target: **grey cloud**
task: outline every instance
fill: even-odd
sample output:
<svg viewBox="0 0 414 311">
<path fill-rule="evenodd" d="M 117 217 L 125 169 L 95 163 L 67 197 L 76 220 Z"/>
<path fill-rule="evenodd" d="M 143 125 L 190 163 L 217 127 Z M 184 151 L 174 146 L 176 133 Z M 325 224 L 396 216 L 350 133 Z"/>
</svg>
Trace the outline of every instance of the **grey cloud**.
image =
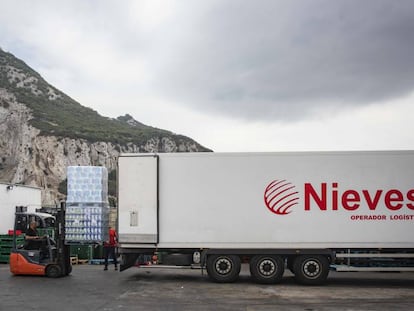
<svg viewBox="0 0 414 311">
<path fill-rule="evenodd" d="M 414 91 L 414 32 L 414 1 L 343 1 L 316 0 L 306 1 L 222 1 L 197 16 L 201 18 L 184 24 L 190 33 L 188 41 L 182 41 L 171 50 L 167 49 L 161 60 L 163 66 L 158 86 L 162 92 L 202 111 L 230 114 L 248 119 L 287 120 L 300 118 L 316 110 L 338 105 L 347 106 L 359 106 L 400 97 Z M 173 28 L 167 30 L 166 35 L 177 35 Z"/>
<path fill-rule="evenodd" d="M 405 96 L 414 91 L 414 0 L 288 0 L 284 1 L 268 0 L 213 0 L 205 1 L 179 0 L 168 4 L 173 11 L 171 15 L 148 28 L 134 12 L 145 2 L 123 1 L 66 1 L 57 3 L 53 1 L 19 1 L 20 6 L 14 1 L 4 1 L 0 15 L 0 39 L 9 52 L 23 51 L 16 56 L 29 54 L 28 64 L 71 72 L 77 78 L 73 89 L 102 89 L 125 93 L 133 99 L 154 94 L 166 100 L 188 106 L 201 112 L 255 120 L 275 120 L 288 121 L 304 118 L 320 110 L 331 110 L 338 107 L 357 107 Z M 115 81 L 104 76 L 98 82 L 97 75 L 89 74 L 97 68 L 114 68 L 118 59 L 128 73 L 117 72 Z M 111 51 L 99 51 L 104 63 L 95 63 L 94 52 L 85 50 L 95 41 Z M 83 62 L 76 64 L 77 59 L 69 57 L 72 52 L 79 49 L 81 57 L 84 51 L 92 64 L 86 69 Z M 62 38 L 59 31 L 63 27 L 73 29 L 76 38 Z M 132 73 L 142 76 L 140 82 L 134 81 Z M 140 68 L 134 64 L 143 61 Z M 108 76 L 115 74 L 108 69 Z M 55 44 L 56 40 L 65 44 Z M 72 45 L 74 50 L 66 48 Z"/>
</svg>

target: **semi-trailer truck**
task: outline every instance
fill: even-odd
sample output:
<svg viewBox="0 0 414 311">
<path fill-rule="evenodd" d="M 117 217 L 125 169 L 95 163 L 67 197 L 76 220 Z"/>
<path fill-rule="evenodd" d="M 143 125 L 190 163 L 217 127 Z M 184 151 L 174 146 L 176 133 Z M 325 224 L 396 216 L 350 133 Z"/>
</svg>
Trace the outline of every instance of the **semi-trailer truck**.
<svg viewBox="0 0 414 311">
<path fill-rule="evenodd" d="M 242 263 L 249 263 L 251 276 L 258 283 L 276 283 L 281 281 L 286 267 L 291 270 L 297 281 L 303 284 L 320 284 L 325 281 L 331 268 L 338 271 L 414 271 L 414 151 L 350 151 L 346 152 L 219 153 L 121 154 L 118 160 L 118 222 L 119 250 L 122 259 L 121 271 L 131 267 L 144 255 L 150 256 L 157 265 L 206 269 L 210 278 L 217 282 L 234 282 L 238 277 Z"/>
</svg>

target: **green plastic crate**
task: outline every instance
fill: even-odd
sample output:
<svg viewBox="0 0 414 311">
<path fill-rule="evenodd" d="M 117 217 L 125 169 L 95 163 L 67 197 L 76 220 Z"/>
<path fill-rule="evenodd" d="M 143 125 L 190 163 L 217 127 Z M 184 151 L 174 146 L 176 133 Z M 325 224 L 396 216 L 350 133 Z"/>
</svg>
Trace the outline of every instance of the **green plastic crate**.
<svg viewBox="0 0 414 311">
<path fill-rule="evenodd" d="M 13 236 L 7 235 L 0 235 L 0 244 L 7 243 L 12 243 L 13 241 Z"/>
<path fill-rule="evenodd" d="M 0 263 L 9 263 L 9 255 L 0 255 Z"/>
<path fill-rule="evenodd" d="M 0 242 L 0 249 L 5 248 L 12 248 L 13 246 L 13 241 L 12 239 L 9 241 L 4 241 Z M 19 238 L 15 240 L 17 245 L 25 243 L 24 242 L 24 238 Z"/>
<path fill-rule="evenodd" d="M 5 247 L 6 246 L 0 246 L 0 254 L 4 255 L 9 254 L 10 254 L 10 253 L 12 249 L 11 245 L 9 248 L 9 246 Z"/>
<path fill-rule="evenodd" d="M 95 246 L 91 246 L 93 251 L 93 258 L 96 259 L 100 259 L 104 258 L 103 253 L 103 247 L 102 245 L 99 245 Z"/>
<path fill-rule="evenodd" d="M 79 260 L 80 259 L 92 259 L 92 250 L 90 246 L 88 245 L 71 245 L 70 248 L 70 255 L 73 256 L 77 256 Z"/>
</svg>

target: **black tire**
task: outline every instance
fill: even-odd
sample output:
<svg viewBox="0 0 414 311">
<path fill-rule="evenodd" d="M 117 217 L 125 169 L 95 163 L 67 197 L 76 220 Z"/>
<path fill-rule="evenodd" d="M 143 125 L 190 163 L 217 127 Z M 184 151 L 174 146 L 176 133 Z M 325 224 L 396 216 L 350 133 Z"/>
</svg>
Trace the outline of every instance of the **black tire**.
<svg viewBox="0 0 414 311">
<path fill-rule="evenodd" d="M 309 285 L 319 285 L 324 283 L 329 273 L 329 261 L 326 256 L 318 255 L 303 255 L 295 258 L 293 265 L 294 272 L 296 281 L 302 284 Z"/>
<path fill-rule="evenodd" d="M 57 278 L 62 276 L 62 271 L 60 266 L 55 264 L 50 264 L 52 265 L 47 266 L 46 271 L 46 276 L 53 278 Z"/>
<path fill-rule="evenodd" d="M 72 271 L 72 265 L 70 265 L 72 264 L 68 265 L 67 272 L 66 270 L 66 275 L 69 275 Z"/>
<path fill-rule="evenodd" d="M 257 255 L 259 256 L 254 256 L 250 262 L 250 272 L 252 277 L 256 282 L 264 284 L 272 284 L 277 283 L 281 281 L 284 273 L 284 262 L 283 257 L 277 256 Z"/>
<path fill-rule="evenodd" d="M 216 282 L 221 283 L 228 283 L 235 282 L 239 275 L 241 267 L 241 262 L 240 257 L 233 255 L 211 255 L 207 257 L 207 272 L 210 278 Z"/>
</svg>

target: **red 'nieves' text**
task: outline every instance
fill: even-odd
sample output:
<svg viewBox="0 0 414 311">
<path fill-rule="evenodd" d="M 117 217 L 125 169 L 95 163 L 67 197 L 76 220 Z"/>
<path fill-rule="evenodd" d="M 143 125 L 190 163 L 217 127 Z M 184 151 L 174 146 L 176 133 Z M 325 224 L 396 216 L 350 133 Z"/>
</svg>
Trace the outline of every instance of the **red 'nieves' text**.
<svg viewBox="0 0 414 311">
<path fill-rule="evenodd" d="M 337 210 L 341 208 L 350 211 L 354 211 L 360 208 L 368 207 L 367 208 L 372 211 L 376 211 L 377 207 L 383 205 L 388 209 L 392 211 L 396 211 L 405 207 L 414 211 L 414 188 L 407 191 L 401 191 L 397 189 L 387 189 L 389 190 L 380 189 L 372 191 L 366 190 L 353 190 L 355 189 L 340 190 L 338 183 L 334 182 L 329 187 L 327 183 L 323 183 L 316 189 L 311 183 L 305 183 L 304 188 L 304 196 L 305 210 L 310 210 L 313 202 L 320 210 Z M 330 206 L 327 205 L 331 202 Z"/>
</svg>

